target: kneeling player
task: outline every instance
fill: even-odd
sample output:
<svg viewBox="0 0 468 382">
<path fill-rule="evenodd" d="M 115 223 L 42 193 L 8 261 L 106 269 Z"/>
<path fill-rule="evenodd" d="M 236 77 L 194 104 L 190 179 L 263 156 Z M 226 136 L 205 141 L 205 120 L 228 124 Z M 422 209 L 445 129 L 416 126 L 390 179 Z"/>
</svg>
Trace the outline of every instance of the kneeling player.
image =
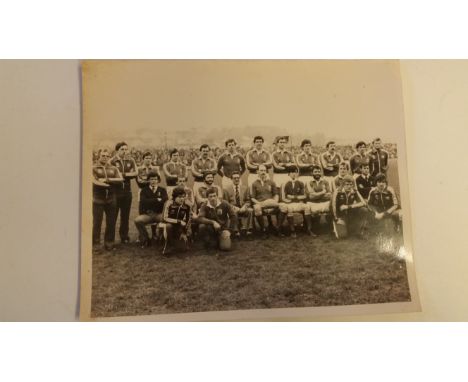
<svg viewBox="0 0 468 382">
<path fill-rule="evenodd" d="M 315 236 L 312 231 L 312 223 L 310 214 L 310 210 L 305 202 L 306 198 L 305 187 L 303 183 L 297 179 L 299 175 L 298 167 L 292 166 L 288 168 L 288 173 L 290 180 L 285 183 L 281 188 L 282 194 L 282 201 L 279 205 L 280 212 L 278 218 L 278 227 L 280 231 L 286 216 L 290 228 L 291 236 L 295 238 L 297 237 L 295 229 L 294 218 L 294 213 L 303 213 L 306 227 L 309 235 Z"/>
<path fill-rule="evenodd" d="M 369 208 L 373 211 L 374 215 L 375 221 L 383 221 L 390 218 L 394 223 L 395 230 L 399 230 L 402 217 L 401 210 L 399 209 L 398 200 L 395 192 L 392 187 L 388 186 L 386 176 L 383 174 L 378 174 L 375 179 L 376 185 L 370 192 L 368 202 Z"/>
<path fill-rule="evenodd" d="M 163 251 L 163 255 L 169 254 L 169 245 L 173 243 L 183 244 L 186 250 L 188 247 L 188 241 L 191 236 L 191 222 L 192 216 L 191 207 L 185 203 L 186 193 L 183 188 L 175 187 L 172 192 L 172 199 L 167 201 L 164 207 L 163 215 L 164 227 L 164 231 L 163 233 L 165 241 Z"/>
<path fill-rule="evenodd" d="M 228 228 L 230 219 L 235 219 L 236 214 L 233 206 L 227 202 L 218 198 L 218 190 L 212 186 L 206 192 L 207 198 L 207 202 L 202 204 L 197 220 L 199 224 L 199 234 L 205 244 L 206 249 L 215 246 L 222 250 L 226 250 L 227 251 L 231 249 L 231 235 Z"/>
<path fill-rule="evenodd" d="M 343 238 L 349 235 L 362 235 L 367 222 L 367 212 L 364 201 L 358 192 L 354 189 L 354 180 L 352 176 L 349 175 L 344 178 L 343 185 L 335 191 L 332 203 L 332 207 L 335 220 L 334 225 L 335 234 L 338 239 Z"/>
</svg>

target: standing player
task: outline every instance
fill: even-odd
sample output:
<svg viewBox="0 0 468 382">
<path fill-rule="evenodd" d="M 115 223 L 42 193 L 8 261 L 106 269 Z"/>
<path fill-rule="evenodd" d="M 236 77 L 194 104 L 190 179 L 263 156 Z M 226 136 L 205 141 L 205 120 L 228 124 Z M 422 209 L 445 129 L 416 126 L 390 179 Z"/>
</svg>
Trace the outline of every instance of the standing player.
<svg viewBox="0 0 468 382">
<path fill-rule="evenodd" d="M 227 188 L 232 184 L 232 173 L 237 172 L 242 176 L 246 169 L 246 164 L 244 159 L 241 154 L 236 151 L 236 141 L 233 139 L 229 139 L 224 143 L 227 149 L 224 153 L 220 155 L 217 165 L 218 174 L 222 177 L 222 186 L 223 190 Z"/>
<path fill-rule="evenodd" d="M 398 230 L 402 216 L 401 211 L 399 208 L 398 200 L 395 192 L 392 187 L 388 186 L 386 177 L 384 174 L 380 174 L 375 178 L 376 186 L 370 191 L 368 201 L 369 208 L 373 211 L 374 215 L 375 221 L 381 221 L 387 219 L 392 219 L 396 230 Z"/>
<path fill-rule="evenodd" d="M 334 222 L 334 228 L 335 234 L 338 239 L 346 237 L 349 235 L 357 235 L 361 236 L 366 225 L 367 221 L 367 214 L 364 201 L 358 192 L 354 189 L 354 180 L 352 176 L 347 175 L 342 186 L 335 191 L 332 201 L 332 208 L 335 221 Z"/>
<path fill-rule="evenodd" d="M 369 194 L 373 186 L 374 182 L 373 178 L 370 175 L 370 173 L 369 164 L 362 164 L 361 166 L 360 173 L 355 179 L 357 189 L 360 194 L 365 201 L 367 201 L 369 196 Z"/>
<path fill-rule="evenodd" d="M 299 169 L 295 166 L 289 166 L 288 171 L 290 180 L 283 184 L 281 188 L 281 203 L 279 204 L 278 229 L 281 231 L 285 218 L 287 218 L 288 224 L 290 229 L 291 237 L 297 237 L 295 229 L 294 218 L 294 213 L 304 213 L 304 221 L 308 234 L 312 236 L 315 236 L 312 231 L 312 222 L 310 214 L 310 210 L 305 202 L 306 202 L 305 184 L 297 179 L 299 175 Z"/>
<path fill-rule="evenodd" d="M 172 193 L 173 199 L 166 202 L 164 206 L 163 215 L 164 228 L 163 233 L 165 241 L 162 253 L 165 255 L 169 254 L 171 244 L 182 244 L 185 250 L 188 249 L 188 243 L 191 236 L 191 229 L 192 217 L 191 208 L 185 202 L 186 193 L 182 188 L 175 187 Z"/>
<path fill-rule="evenodd" d="M 139 232 L 139 237 L 142 247 L 149 246 L 151 242 L 148 233 L 146 229 L 146 225 L 155 223 L 159 223 L 163 221 L 163 217 L 162 214 L 165 202 L 167 201 L 168 197 L 166 189 L 160 186 L 159 185 L 161 178 L 159 174 L 155 171 L 151 171 L 148 175 L 150 184 L 141 189 L 139 206 L 140 214 L 134 221 L 136 227 Z"/>
<path fill-rule="evenodd" d="M 366 154 L 366 150 L 367 146 L 365 142 L 361 141 L 359 141 L 356 145 L 356 152 L 350 159 L 350 164 L 351 172 L 355 178 L 361 173 L 361 166 L 365 164 L 369 165 L 369 161 L 370 159 Z"/>
<path fill-rule="evenodd" d="M 199 234 L 205 244 L 205 248 L 211 248 L 214 246 L 222 250 L 226 250 L 227 251 L 231 249 L 231 243 L 229 227 L 229 221 L 235 218 L 235 210 L 233 206 L 227 202 L 218 198 L 217 192 L 216 188 L 211 187 L 206 192 L 208 200 L 201 206 L 197 220 L 199 224 Z"/>
<path fill-rule="evenodd" d="M 231 174 L 232 180 L 232 184 L 224 189 L 224 199 L 229 203 L 235 207 L 236 217 L 232 223 L 232 228 L 236 236 L 243 235 L 251 235 L 253 226 L 253 209 L 251 204 L 249 188 L 245 185 L 240 185 L 240 173 L 236 171 Z"/>
<path fill-rule="evenodd" d="M 258 171 L 260 165 L 264 165 L 267 171 L 272 165 L 272 159 L 270 153 L 263 148 L 264 140 L 262 136 L 255 136 L 253 142 L 255 147 L 246 153 L 246 164 L 249 171 L 248 180 L 248 186 L 251 187 L 253 183 L 258 177 Z"/>
<path fill-rule="evenodd" d="M 131 180 L 137 176 L 137 166 L 135 160 L 128 155 L 128 146 L 125 142 L 121 142 L 116 145 L 115 149 L 117 153 L 110 161 L 110 164 L 118 168 L 124 179 L 123 186 L 117 193 L 117 213 L 116 218 L 120 211 L 120 222 L 119 233 L 122 243 L 130 243 L 129 232 L 129 219 L 132 200 Z"/>
<path fill-rule="evenodd" d="M 275 183 L 269 179 L 266 166 L 262 164 L 258 166 L 258 178 L 252 183 L 251 190 L 251 200 L 253 204 L 254 214 L 263 234 L 266 233 L 266 229 L 263 214 L 264 210 L 272 208 L 277 210 L 279 206 L 279 197 L 277 188 Z M 274 225 L 272 228 L 275 229 Z"/>
<path fill-rule="evenodd" d="M 143 154 L 143 158 L 142 165 L 137 168 L 137 174 L 136 181 L 140 189 L 141 189 L 150 184 L 148 174 L 151 172 L 157 172 L 159 175 L 159 171 L 158 167 L 153 165 L 153 158 L 152 153 L 148 151 Z"/>
<path fill-rule="evenodd" d="M 329 182 L 322 177 L 322 172 L 321 167 L 315 165 L 312 169 L 313 179 L 307 185 L 306 191 L 308 198 L 308 204 L 312 217 L 316 217 L 323 213 L 326 213 L 330 212 L 330 203 L 332 195 Z"/>
<path fill-rule="evenodd" d="M 313 167 L 319 165 L 318 157 L 312 153 L 312 145 L 310 140 L 304 139 L 301 143 L 302 152 L 296 156 L 296 161 L 299 168 L 299 178 L 304 184 L 308 184 L 313 178 L 312 171 Z"/>
<path fill-rule="evenodd" d="M 372 143 L 372 149 L 368 153 L 369 158 L 370 172 L 371 176 L 375 178 L 378 174 L 383 173 L 385 176 L 388 169 L 388 153 L 382 149 L 382 143 L 380 138 L 375 138 Z"/>
<path fill-rule="evenodd" d="M 334 177 L 338 175 L 339 164 L 343 161 L 343 159 L 340 154 L 336 152 L 336 145 L 334 141 L 331 141 L 326 144 L 327 151 L 321 154 L 320 157 L 321 165 L 323 169 L 323 176 L 331 183 Z"/>
<path fill-rule="evenodd" d="M 288 168 L 295 165 L 294 157 L 292 153 L 285 149 L 285 147 L 288 141 L 288 137 L 279 137 L 277 140 L 277 149 L 273 152 L 272 156 L 273 172 L 273 179 L 277 187 L 281 188 L 282 185 L 289 180 L 288 172 Z"/>
<path fill-rule="evenodd" d="M 193 189 L 195 193 L 196 193 L 199 186 L 203 184 L 203 178 L 206 173 L 216 174 L 216 161 L 209 156 L 210 152 L 210 147 L 206 144 L 200 145 L 200 156 L 192 161 L 191 171 L 194 178 L 194 182 Z"/>
<path fill-rule="evenodd" d="M 163 171 L 165 176 L 168 193 L 177 185 L 177 181 L 179 176 L 183 176 L 187 178 L 188 174 L 187 173 L 187 168 L 180 160 L 179 151 L 176 149 L 172 149 L 169 154 L 170 161 L 163 165 Z"/>
<path fill-rule="evenodd" d="M 107 150 L 103 149 L 98 152 L 98 160 L 97 164 L 93 166 L 93 239 L 92 237 L 93 247 L 100 244 L 101 229 L 104 212 L 106 216 L 106 224 L 104 238 L 104 245 L 105 249 L 109 250 L 113 249 L 115 238 L 115 229 L 117 209 L 116 194 L 116 190 L 122 187 L 123 179 L 117 167 L 110 165 L 108 162 L 110 156 Z"/>
<path fill-rule="evenodd" d="M 204 184 L 203 182 L 201 186 L 199 186 L 197 191 L 195 195 L 195 200 L 197 208 L 197 212 L 199 210 L 202 204 L 207 202 L 208 201 L 207 190 L 211 188 L 215 188 L 217 190 L 218 194 L 218 198 L 222 199 L 223 197 L 223 192 L 219 186 L 215 185 L 214 184 L 214 175 L 211 173 L 206 173 L 204 176 Z"/>
</svg>

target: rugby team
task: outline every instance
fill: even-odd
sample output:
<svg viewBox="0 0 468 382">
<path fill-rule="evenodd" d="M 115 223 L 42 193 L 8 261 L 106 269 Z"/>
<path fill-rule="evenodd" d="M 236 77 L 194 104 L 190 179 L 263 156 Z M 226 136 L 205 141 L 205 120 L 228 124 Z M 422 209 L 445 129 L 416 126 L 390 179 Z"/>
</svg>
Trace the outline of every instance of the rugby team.
<svg viewBox="0 0 468 382">
<path fill-rule="evenodd" d="M 210 146 L 201 144 L 199 157 L 192 161 L 191 167 L 183 164 L 176 149 L 170 150 L 170 160 L 162 165 L 162 171 L 152 164 L 154 159 L 150 152 L 144 153 L 140 167 L 128 153 L 128 146 L 124 141 L 116 144 L 114 157 L 106 148 L 99 150 L 97 162 L 93 166 L 93 251 L 100 252 L 101 226 L 105 214 L 104 250 L 115 249 L 115 230 L 117 219 L 120 214 L 119 236 L 123 244 L 130 243 L 129 230 L 130 211 L 133 199 L 131 182 L 134 178 L 140 189 L 138 196 L 139 214 L 133 222 L 139 233 L 138 244 L 146 248 L 156 242 L 162 242 L 162 253 L 167 256 L 171 251 L 188 249 L 194 241 L 200 241 L 207 248 L 231 249 L 231 238 L 275 235 L 297 237 L 297 224 L 302 221 L 302 231 L 315 238 L 314 230 L 323 215 L 338 239 L 353 235 L 366 237 L 369 226 L 377 226 L 382 222 L 390 222 L 396 231 L 401 230 L 402 215 L 397 197 L 386 177 L 389 155 L 382 147 L 381 138 L 375 138 L 369 146 L 362 140 L 355 145 L 356 153 L 347 161 L 337 152 L 335 141 L 327 142 L 325 151 L 319 155 L 313 154 L 311 141 L 306 139 L 301 142 L 301 152 L 295 155 L 287 149 L 288 137 L 278 137 L 273 152 L 264 149 L 264 137 L 256 136 L 253 140 L 253 148 L 244 156 L 238 151 L 235 139 L 228 139 L 225 143 L 226 150 L 216 159 L 212 158 Z M 189 170 L 193 178 L 193 188 L 187 185 Z M 220 186 L 215 185 L 215 176 L 221 177 Z M 242 182 L 242 176 L 247 170 L 246 182 Z M 160 185 L 163 175 L 167 186 Z M 151 238 L 146 227 L 151 226 Z"/>
</svg>

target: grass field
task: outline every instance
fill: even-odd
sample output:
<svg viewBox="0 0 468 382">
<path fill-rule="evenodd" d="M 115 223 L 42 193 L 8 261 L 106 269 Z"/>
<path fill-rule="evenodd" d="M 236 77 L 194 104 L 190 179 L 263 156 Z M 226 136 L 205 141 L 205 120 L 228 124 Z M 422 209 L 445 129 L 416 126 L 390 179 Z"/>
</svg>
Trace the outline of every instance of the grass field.
<svg viewBox="0 0 468 382">
<path fill-rule="evenodd" d="M 99 317 L 225 310 L 343 305 L 410 301 L 410 296 L 405 263 L 395 254 L 384 254 L 377 251 L 374 240 L 365 241 L 353 238 L 339 241 L 326 231 L 317 238 L 300 235 L 297 239 L 272 237 L 267 240 L 234 241 L 234 251 L 227 254 L 199 249 L 165 258 L 157 248 L 140 249 L 135 243 L 119 247 L 113 252 L 104 252 L 93 257 L 92 317 Z M 398 186 L 393 179 L 398 179 L 393 163 L 389 173 L 390 182 L 398 191 Z M 138 212 L 135 197 L 131 215 L 131 223 Z M 130 234 L 133 240 L 137 237 L 135 228 L 132 224 Z M 401 234 L 396 239 L 401 242 Z"/>
</svg>

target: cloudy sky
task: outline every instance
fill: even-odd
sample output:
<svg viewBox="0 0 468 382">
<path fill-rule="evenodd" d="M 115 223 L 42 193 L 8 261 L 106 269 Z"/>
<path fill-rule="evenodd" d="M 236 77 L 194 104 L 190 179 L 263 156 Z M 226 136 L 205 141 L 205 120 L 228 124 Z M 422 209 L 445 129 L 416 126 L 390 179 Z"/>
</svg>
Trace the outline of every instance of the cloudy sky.
<svg viewBox="0 0 468 382">
<path fill-rule="evenodd" d="M 319 133 L 346 142 L 353 142 L 357 139 L 370 140 L 379 135 L 386 141 L 399 142 L 404 131 L 403 109 L 399 65 L 394 61 L 232 61 L 168 61 L 122 61 L 86 62 L 83 66 L 84 122 L 94 143 L 105 141 L 117 141 L 136 136 L 155 144 L 159 143 L 164 132 L 179 131 L 188 131 L 192 134 L 208 130 L 250 126 L 251 136 L 256 135 L 255 126 L 270 126 L 285 130 L 292 135 L 298 134 L 305 135 Z"/>
</svg>

